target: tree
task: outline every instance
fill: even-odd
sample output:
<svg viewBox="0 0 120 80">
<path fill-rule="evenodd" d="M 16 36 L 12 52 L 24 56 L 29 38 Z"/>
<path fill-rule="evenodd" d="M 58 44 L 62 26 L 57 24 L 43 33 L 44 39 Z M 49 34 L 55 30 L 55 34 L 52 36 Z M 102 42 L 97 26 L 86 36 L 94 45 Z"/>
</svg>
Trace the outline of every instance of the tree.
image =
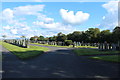
<svg viewBox="0 0 120 80">
<path fill-rule="evenodd" d="M 7 36 L 6 35 L 2 35 L 3 38 L 5 39 Z"/>
<path fill-rule="evenodd" d="M 67 45 L 68 46 L 73 44 L 72 40 L 65 40 L 65 45 Z"/>
<path fill-rule="evenodd" d="M 31 41 L 35 41 L 35 38 L 33 37 L 30 38 Z"/>
<path fill-rule="evenodd" d="M 20 37 L 23 39 L 27 38 L 23 35 Z"/>
<path fill-rule="evenodd" d="M 62 41 L 63 43 L 66 39 L 67 41 L 67 37 L 64 33 L 63 35 L 60 31 L 60 33 L 58 33 L 57 38 L 56 37 L 57 41 Z"/>
<path fill-rule="evenodd" d="M 86 34 L 89 41 L 90 42 L 98 42 L 98 38 L 97 40 L 98 36 L 98 35 L 100 32 L 99 28 L 89 28 L 86 32 L 85 30 L 85 34 Z"/>
<path fill-rule="evenodd" d="M 43 39 L 46 41 L 48 41 L 50 39 L 47 37 Z"/>
<path fill-rule="evenodd" d="M 31 37 L 30 40 L 33 41 L 37 41 L 38 40 L 38 36 L 33 36 L 35 37 Z"/>
<path fill-rule="evenodd" d="M 112 32 L 111 34 L 110 30 L 104 30 L 99 33 L 101 34 L 98 34 L 98 38 L 100 43 L 104 43 L 106 41 L 110 43 L 111 42 L 111 38 Z"/>
<path fill-rule="evenodd" d="M 117 44 L 118 40 L 120 43 L 120 27 L 118 26 L 116 26 L 113 31 L 113 38 L 112 38 L 114 43 L 115 41 Z"/>
<path fill-rule="evenodd" d="M 37 41 L 40 41 L 41 40 L 39 36 L 37 39 Z"/>
<path fill-rule="evenodd" d="M 57 37 L 58 36 L 52 36 L 54 37 L 49 37 L 49 41 L 56 41 Z"/>
<path fill-rule="evenodd" d="M 83 32 L 78 31 L 74 31 L 74 32 L 67 35 L 69 41 L 70 40 L 80 42 L 81 42 L 81 36 Z"/>
<path fill-rule="evenodd" d="M 44 41 L 44 39 L 45 41 L 44 36 L 39 36 L 40 40 L 40 41 Z"/>
</svg>

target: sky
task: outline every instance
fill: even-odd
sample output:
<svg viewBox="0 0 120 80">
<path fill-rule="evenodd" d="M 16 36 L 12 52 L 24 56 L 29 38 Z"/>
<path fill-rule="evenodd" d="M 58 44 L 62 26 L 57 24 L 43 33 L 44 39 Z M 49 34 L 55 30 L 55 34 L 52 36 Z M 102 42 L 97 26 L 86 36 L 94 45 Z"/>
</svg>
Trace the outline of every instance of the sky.
<svg viewBox="0 0 120 80">
<path fill-rule="evenodd" d="M 118 24 L 118 2 L 116 1 L 109 1 L 105 2 L 2 2 L 2 9 L 0 9 L 0 20 L 2 23 L 2 25 L 0 25 L 0 33 L 1 35 L 0 38 L 2 38 L 1 36 L 3 35 L 7 35 L 7 38 L 10 39 L 15 38 L 19 38 L 23 35 L 29 38 L 33 36 L 38 36 L 43 35 L 41 36 L 49 37 L 55 35 L 57 35 L 57 33 L 61 32 L 65 34 L 71 33 L 74 31 L 84 31 L 88 29 L 89 28 L 101 28 L 99 29 L 104 30 L 108 29 L 112 31 Z"/>
</svg>

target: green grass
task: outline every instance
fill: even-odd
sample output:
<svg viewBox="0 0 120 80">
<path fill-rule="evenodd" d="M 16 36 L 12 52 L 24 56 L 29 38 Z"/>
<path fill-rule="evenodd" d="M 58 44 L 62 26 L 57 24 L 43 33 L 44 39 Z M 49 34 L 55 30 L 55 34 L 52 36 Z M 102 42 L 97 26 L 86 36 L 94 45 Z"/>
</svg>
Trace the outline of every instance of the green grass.
<svg viewBox="0 0 120 80">
<path fill-rule="evenodd" d="M 19 58 L 22 59 L 29 59 L 37 56 L 43 53 L 45 52 L 43 51 L 48 51 L 48 48 L 41 47 L 37 46 L 30 46 L 30 48 L 24 48 L 13 45 L 8 43 L 2 42 L 2 45 L 11 52 Z"/>
<path fill-rule="evenodd" d="M 2 45 L 2 41 L 0 41 L 0 45 Z"/>
<path fill-rule="evenodd" d="M 94 57 L 90 57 L 90 59 L 94 59 L 107 61 L 114 62 L 120 62 L 120 55 L 114 55 L 110 56 L 100 56 Z"/>
<path fill-rule="evenodd" d="M 99 47 L 89 46 L 78 46 L 75 48 L 97 48 Z"/>
<path fill-rule="evenodd" d="M 107 54 L 120 53 L 119 51 L 100 51 L 97 49 L 75 49 L 73 50 L 78 56 L 83 55 L 92 55 L 103 54 Z"/>
<path fill-rule="evenodd" d="M 74 46 L 72 45 L 68 46 L 64 46 L 52 45 L 45 44 L 35 43 L 30 43 L 33 44 L 39 45 L 48 46 L 59 47 L 72 48 Z M 96 48 L 98 47 L 88 46 L 78 46 L 75 48 Z"/>
</svg>

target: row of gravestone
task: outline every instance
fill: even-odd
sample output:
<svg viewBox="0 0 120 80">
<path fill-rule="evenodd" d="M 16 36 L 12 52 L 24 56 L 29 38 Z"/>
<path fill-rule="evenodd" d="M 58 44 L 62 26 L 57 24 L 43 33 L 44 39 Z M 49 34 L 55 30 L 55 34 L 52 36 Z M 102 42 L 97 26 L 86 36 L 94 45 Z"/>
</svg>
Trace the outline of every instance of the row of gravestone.
<svg viewBox="0 0 120 80">
<path fill-rule="evenodd" d="M 110 43 L 112 44 L 108 43 L 100 43 L 98 47 L 99 50 L 120 50 L 120 44 L 118 44 Z"/>
<path fill-rule="evenodd" d="M 79 42 L 74 42 L 74 46 L 91 46 L 98 47 L 99 50 L 120 50 L 120 44 L 116 44 L 112 43 L 111 44 L 109 43 L 105 43 L 107 42 L 103 43 L 85 43 L 81 42 L 83 43 Z M 53 42 L 47 41 L 37 41 L 37 43 L 43 44 L 56 45 L 65 46 L 65 43 L 63 42 L 59 42 L 51 41 Z M 36 42 L 35 41 L 35 43 L 36 43 Z"/>
<path fill-rule="evenodd" d="M 25 48 L 29 48 L 28 43 L 29 45 L 29 40 L 27 39 L 8 39 L 3 41 L 17 46 Z"/>
<path fill-rule="evenodd" d="M 53 42 L 47 41 L 32 41 L 32 43 L 38 43 L 43 44 L 56 45 L 65 46 L 65 42 L 61 42 L 51 41 Z M 99 44 L 97 43 L 83 43 L 79 42 L 75 42 L 71 45 L 75 44 L 73 45 L 78 46 L 93 46 L 98 47 Z"/>
<path fill-rule="evenodd" d="M 59 42 L 51 41 L 53 42 L 45 41 L 39 41 L 37 42 L 41 44 L 45 44 L 54 45 L 65 46 L 65 43 L 63 42 Z"/>
</svg>

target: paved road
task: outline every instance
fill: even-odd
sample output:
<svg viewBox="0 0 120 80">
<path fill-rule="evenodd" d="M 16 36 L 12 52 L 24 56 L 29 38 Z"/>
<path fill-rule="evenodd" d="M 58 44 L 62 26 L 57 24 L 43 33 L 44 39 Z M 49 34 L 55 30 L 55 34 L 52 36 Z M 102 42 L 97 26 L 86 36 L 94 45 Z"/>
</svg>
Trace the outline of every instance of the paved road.
<svg viewBox="0 0 120 80">
<path fill-rule="evenodd" d="M 73 53 L 71 49 L 64 48 L 48 47 L 51 51 L 45 53 L 40 56 L 33 59 L 28 60 L 24 61 L 22 61 L 18 59 L 8 51 L 4 48 L 3 49 L 3 53 L 5 57 L 3 61 L 3 78 L 117 78 L 118 76 L 119 70 L 118 65 L 120 64 L 115 63 L 100 61 L 98 61 L 89 59 L 88 60 L 86 56 L 77 56 Z M 33 46 L 37 46 L 39 45 L 35 45 Z M 42 47 L 46 47 L 48 46 L 44 46 Z"/>
<path fill-rule="evenodd" d="M 0 80 L 2 77 L 2 46 L 0 44 Z"/>
</svg>

